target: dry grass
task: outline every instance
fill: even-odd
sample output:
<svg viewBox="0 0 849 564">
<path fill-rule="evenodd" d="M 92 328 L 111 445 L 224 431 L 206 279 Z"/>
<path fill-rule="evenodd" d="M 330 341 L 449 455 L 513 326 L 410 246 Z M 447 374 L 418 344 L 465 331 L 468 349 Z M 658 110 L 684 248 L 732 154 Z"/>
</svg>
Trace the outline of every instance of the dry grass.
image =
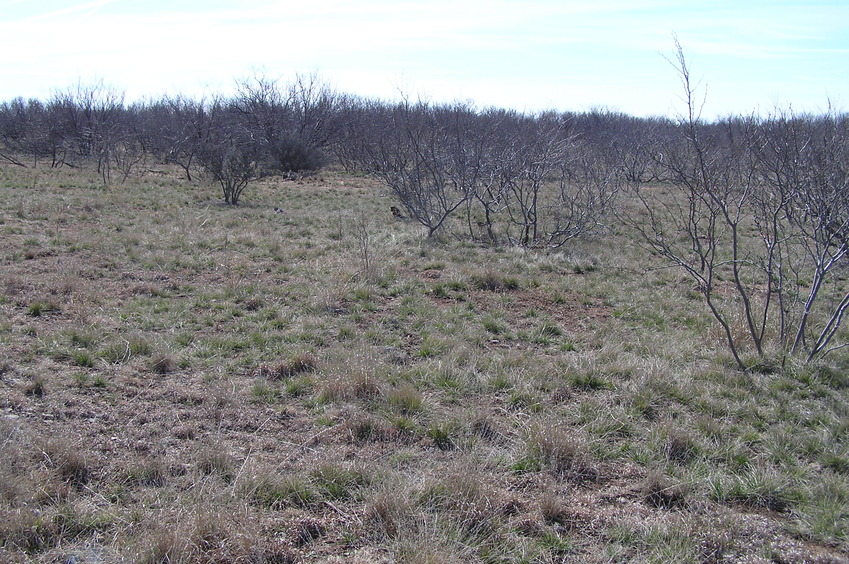
<svg viewBox="0 0 849 564">
<path fill-rule="evenodd" d="M 602 239 L 576 241 L 557 253 L 485 247 L 461 240 L 428 241 L 413 223 L 394 220 L 384 188 L 367 179 L 330 172 L 295 182 L 272 179 L 250 187 L 238 209 L 218 204 L 214 188 L 181 180 L 178 171 L 163 167 L 114 188 L 104 188 L 92 171 L 2 167 L 0 171 L 0 524 L 0 560 L 14 562 L 623 562 L 847 561 L 849 525 L 849 360 L 839 352 L 815 367 L 789 363 L 743 374 L 734 369 L 704 307 L 677 272 L 657 268 L 614 229 Z"/>
</svg>

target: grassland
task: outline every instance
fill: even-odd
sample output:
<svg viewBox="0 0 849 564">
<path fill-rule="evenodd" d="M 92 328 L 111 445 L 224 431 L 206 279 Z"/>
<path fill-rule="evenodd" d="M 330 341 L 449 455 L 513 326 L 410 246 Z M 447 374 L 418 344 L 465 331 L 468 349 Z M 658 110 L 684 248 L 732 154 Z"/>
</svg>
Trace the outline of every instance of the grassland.
<svg viewBox="0 0 849 564">
<path fill-rule="evenodd" d="M 161 167 L 107 189 L 90 170 L 0 167 L 0 560 L 14 562 L 487 562 L 847 562 L 849 557 L 849 362 L 839 351 L 817 365 L 787 364 L 744 373 L 735 368 L 708 313 L 684 277 L 632 245 L 618 228 L 551 253 L 485 246 L 459 239 L 427 240 L 415 224 L 393 218 L 386 189 L 370 179 L 330 171 L 298 181 L 267 180 L 248 187 L 241 207 L 222 206 L 212 186 L 180 180 L 179 171 Z"/>
</svg>

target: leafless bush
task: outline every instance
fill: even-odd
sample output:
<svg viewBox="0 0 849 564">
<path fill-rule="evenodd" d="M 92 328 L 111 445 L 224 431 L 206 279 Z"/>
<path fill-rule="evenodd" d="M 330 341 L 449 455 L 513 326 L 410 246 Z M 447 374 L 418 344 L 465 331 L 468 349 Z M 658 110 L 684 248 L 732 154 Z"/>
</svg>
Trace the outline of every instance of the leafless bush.
<svg viewBox="0 0 849 564">
<path fill-rule="evenodd" d="M 678 44 L 675 65 L 682 80 L 687 114 L 679 122 L 680 139 L 665 146 L 662 164 L 669 182 L 661 186 L 635 185 L 633 194 L 642 205 L 643 217 L 622 216 L 622 220 L 636 230 L 643 244 L 687 273 L 723 332 L 729 349 L 741 370 L 749 367 L 740 348 L 749 345 L 760 359 L 771 346 L 794 355 L 804 350 L 807 362 L 845 345 L 833 343 L 849 304 L 849 293 L 840 289 L 838 274 L 849 250 L 849 177 L 846 164 L 849 152 L 846 119 L 833 114 L 817 118 L 780 114 L 769 119 L 729 118 L 709 125 L 700 119 L 700 104 L 682 48 Z M 829 297 L 821 300 L 826 287 Z"/>
<path fill-rule="evenodd" d="M 479 112 L 468 104 L 438 105 L 406 101 L 393 108 L 369 108 L 377 127 L 361 131 L 360 148 L 345 154 L 346 158 L 359 163 L 360 168 L 381 178 L 392 190 L 409 215 L 427 229 L 428 237 L 464 224 L 471 238 L 482 237 L 493 244 L 502 241 L 517 245 L 558 247 L 573 237 L 595 230 L 609 210 L 623 177 L 615 160 L 597 154 L 602 148 L 579 140 L 568 117 L 551 114 L 528 116 L 513 112 L 494 110 Z"/>
<path fill-rule="evenodd" d="M 776 249 L 776 258 L 785 260 L 774 269 L 783 286 L 778 289 L 782 301 L 780 339 L 788 344 L 792 353 L 806 350 L 808 361 L 844 345 L 831 345 L 849 305 L 849 292 L 834 291 L 834 283 L 841 280 L 849 249 L 849 125 L 846 117 L 832 113 L 819 117 L 780 113 L 760 126 L 755 137 L 757 169 L 762 188 L 756 199 L 758 214 L 756 218 L 759 228 L 772 235 L 768 244 Z M 825 290 L 832 295 L 820 300 Z"/>
</svg>

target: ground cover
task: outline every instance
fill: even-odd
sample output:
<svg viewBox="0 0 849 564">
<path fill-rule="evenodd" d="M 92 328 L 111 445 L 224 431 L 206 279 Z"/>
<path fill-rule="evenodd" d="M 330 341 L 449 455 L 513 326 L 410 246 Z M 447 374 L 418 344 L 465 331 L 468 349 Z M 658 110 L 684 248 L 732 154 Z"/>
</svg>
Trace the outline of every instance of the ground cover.
<svg viewBox="0 0 849 564">
<path fill-rule="evenodd" d="M 428 239 L 417 224 L 392 217 L 388 189 L 368 178 L 330 171 L 298 180 L 267 179 L 249 186 L 239 207 L 221 205 L 211 185 L 181 180 L 180 170 L 158 167 L 107 188 L 95 173 L 80 169 L 26 169 L 9 165 L 0 171 L 0 558 L 14 562 L 841 562 L 849 560 L 849 360 L 839 351 L 819 363 L 760 364 L 749 373 L 738 370 L 703 304 L 684 276 L 631 244 L 623 227 L 573 242 L 555 252 L 492 247 L 456 238 Z"/>
</svg>

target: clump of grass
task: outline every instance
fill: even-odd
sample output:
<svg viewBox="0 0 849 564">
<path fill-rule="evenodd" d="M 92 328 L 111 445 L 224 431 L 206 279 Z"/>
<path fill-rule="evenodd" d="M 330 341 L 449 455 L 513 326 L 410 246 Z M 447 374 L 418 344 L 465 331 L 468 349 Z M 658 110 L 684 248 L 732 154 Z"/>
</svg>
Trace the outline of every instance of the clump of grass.
<svg viewBox="0 0 849 564">
<path fill-rule="evenodd" d="M 426 483 L 418 495 L 416 502 L 424 511 L 441 513 L 455 527 L 466 534 L 477 535 L 491 534 L 497 527 L 501 516 L 509 512 L 510 504 L 501 499 L 497 492 L 484 486 L 486 479 L 479 469 L 462 465 L 442 479 L 434 480 Z"/>
<path fill-rule="evenodd" d="M 545 338 L 552 338 L 559 337 L 563 335 L 563 330 L 557 325 L 551 322 L 546 321 L 541 324 L 537 329 L 538 335 Z"/>
<path fill-rule="evenodd" d="M 365 511 L 367 524 L 370 528 L 378 530 L 384 537 L 397 538 L 403 531 L 408 529 L 414 521 L 416 510 L 408 492 L 395 483 L 383 487 L 370 498 Z"/>
<path fill-rule="evenodd" d="M 111 364 L 122 364 L 127 362 L 135 356 L 145 356 L 152 353 L 152 347 L 148 339 L 144 336 L 140 334 L 136 334 L 120 339 L 109 344 L 100 354 L 101 358 Z"/>
<path fill-rule="evenodd" d="M 826 473 L 818 481 L 810 490 L 808 498 L 794 511 L 798 516 L 798 525 L 801 534 L 828 542 L 839 541 L 844 545 L 849 538 L 849 513 L 846 509 L 849 504 L 849 489 L 843 477 Z"/>
<path fill-rule="evenodd" d="M 283 477 L 275 473 L 270 473 L 266 471 L 260 471 L 244 483 L 240 489 L 242 497 L 258 506 L 278 511 L 286 507 L 294 507 L 305 508 L 310 506 L 318 501 L 318 496 L 309 480 L 299 475 Z"/>
<path fill-rule="evenodd" d="M 352 442 L 359 443 L 388 440 L 391 433 L 383 421 L 368 413 L 360 413 L 346 423 L 348 434 Z"/>
<path fill-rule="evenodd" d="M 424 359 L 437 357 L 444 353 L 449 346 L 445 340 L 437 338 L 428 334 L 422 341 L 422 342 L 417 353 L 418 357 Z"/>
<path fill-rule="evenodd" d="M 236 300 L 237 303 L 243 307 L 245 311 L 254 312 L 258 311 L 263 308 L 265 304 L 263 300 L 259 297 L 255 296 L 250 296 L 248 297 L 243 297 Z"/>
<path fill-rule="evenodd" d="M 601 390 L 612 389 L 613 385 L 601 375 L 593 370 L 580 372 L 570 375 L 569 381 L 573 387 L 583 390 L 594 391 Z"/>
<path fill-rule="evenodd" d="M 446 284 L 442 283 L 437 283 L 431 288 L 430 293 L 433 297 L 442 298 L 446 298 L 446 299 L 451 297 L 450 293 L 449 288 Z"/>
<path fill-rule="evenodd" d="M 404 415 L 408 415 L 419 412 L 422 408 L 423 404 L 423 399 L 421 393 L 409 384 L 402 384 L 401 386 L 394 388 L 387 392 L 386 396 L 386 400 L 391 408 Z"/>
<path fill-rule="evenodd" d="M 509 399 L 509 404 L 512 409 L 517 410 L 526 410 L 535 413 L 542 411 L 543 405 L 538 397 L 531 391 L 523 389 L 515 389 L 510 392 Z"/>
<path fill-rule="evenodd" d="M 654 421 L 658 416 L 662 407 L 662 398 L 652 390 L 648 388 L 642 388 L 631 393 L 627 399 L 630 408 L 643 418 L 649 421 Z"/>
<path fill-rule="evenodd" d="M 52 520 L 34 511 L 22 511 L 4 511 L 3 521 L 0 525 L 0 534 L 4 540 L 2 547 L 6 551 L 13 551 L 32 555 L 52 548 L 60 542 L 61 536 Z"/>
<path fill-rule="evenodd" d="M 539 509 L 542 516 L 546 522 L 551 524 L 568 525 L 571 518 L 571 513 L 568 509 L 562 498 L 549 491 L 545 491 L 539 500 Z"/>
<path fill-rule="evenodd" d="M 167 353 L 156 354 L 151 360 L 150 368 L 155 374 L 166 375 L 176 371 L 177 367 L 177 361 L 171 354 Z"/>
<path fill-rule="evenodd" d="M 336 401 L 350 399 L 350 390 L 346 384 L 346 383 L 337 378 L 324 382 L 321 386 L 321 390 L 318 396 L 318 402 L 322 404 L 327 404 Z"/>
<path fill-rule="evenodd" d="M 200 449 L 196 456 L 196 462 L 198 470 L 204 475 L 219 475 L 224 481 L 229 483 L 235 476 L 235 470 L 233 458 L 220 444 L 208 444 Z"/>
<path fill-rule="evenodd" d="M 240 518 L 225 511 L 202 508 L 189 508 L 176 514 L 172 511 L 163 511 L 164 515 L 158 515 L 152 526 L 143 523 L 150 532 L 141 540 L 142 550 L 135 560 L 144 564 L 179 562 L 276 562 L 283 564 L 294 564 L 297 560 L 292 552 L 284 547 L 259 541 L 254 527 Z"/>
<path fill-rule="evenodd" d="M 350 467 L 332 463 L 327 463 L 318 467 L 313 473 L 313 479 L 317 492 L 325 498 L 332 501 L 357 498 L 359 490 L 370 483 L 370 478 L 360 469 Z"/>
<path fill-rule="evenodd" d="M 670 422 L 662 425 L 659 431 L 659 437 L 663 454 L 667 460 L 678 463 L 685 463 L 689 462 L 696 457 L 700 450 L 698 443 L 690 431 L 674 423 Z"/>
<path fill-rule="evenodd" d="M 716 501 L 735 504 L 739 504 L 749 507 L 766 509 L 781 513 L 788 511 L 791 507 L 801 501 L 802 497 L 797 489 L 792 486 L 789 477 L 781 475 L 773 469 L 754 467 L 728 479 L 718 477 L 712 481 L 711 497 Z"/>
<path fill-rule="evenodd" d="M 504 323 L 495 318 L 491 317 L 485 317 L 482 322 L 483 326 L 486 331 L 495 335 L 500 335 L 506 331 L 506 327 Z"/>
<path fill-rule="evenodd" d="M 91 353 L 87 351 L 75 351 L 72 355 L 73 363 L 79 367 L 88 368 L 93 368 L 94 366 L 95 360 Z"/>
<path fill-rule="evenodd" d="M 103 374 L 96 374 L 91 382 L 91 386 L 95 388 L 105 388 L 108 386 L 108 382 L 106 378 Z"/>
<path fill-rule="evenodd" d="M 573 256 L 564 257 L 564 266 L 570 268 L 573 273 L 579 275 L 596 271 L 598 267 L 598 260 L 595 256 L 577 255 L 571 255 Z"/>
<path fill-rule="evenodd" d="M 86 372 L 82 371 L 78 371 L 73 374 L 72 379 L 75 385 L 81 388 L 87 387 L 89 380 L 89 376 Z"/>
<path fill-rule="evenodd" d="M 28 382 L 24 388 L 25 395 L 41 398 L 47 393 L 46 378 L 42 375 L 38 375 L 33 377 L 29 383 Z"/>
<path fill-rule="evenodd" d="M 262 375 L 271 379 L 288 379 L 300 374 L 315 372 L 318 368 L 318 361 L 316 357 L 309 353 L 304 352 L 293 355 L 292 357 L 279 363 L 273 367 L 261 367 L 259 371 Z"/>
<path fill-rule="evenodd" d="M 849 371 L 821 362 L 813 367 L 814 374 L 817 380 L 835 390 L 843 390 L 849 387 Z"/>
<path fill-rule="evenodd" d="M 502 434 L 495 422 L 494 418 L 484 415 L 476 415 L 471 418 L 469 426 L 472 433 L 476 436 L 487 441 L 496 442 L 502 438 Z"/>
<path fill-rule="evenodd" d="M 168 475 L 168 469 L 164 462 L 161 458 L 156 458 L 152 457 L 132 465 L 124 471 L 121 481 L 129 485 L 156 487 L 162 487 L 166 484 Z"/>
<path fill-rule="evenodd" d="M 824 467 L 838 474 L 849 475 L 849 456 L 835 453 L 827 453 L 823 456 L 822 463 Z"/>
<path fill-rule="evenodd" d="M 285 390 L 288 395 L 292 397 L 301 397 L 307 395 L 312 390 L 314 383 L 313 379 L 308 376 L 301 376 L 300 378 L 293 379 L 286 383 Z"/>
<path fill-rule="evenodd" d="M 685 503 L 688 492 L 687 485 L 672 482 L 665 474 L 658 470 L 652 470 L 639 485 L 639 490 L 647 504 L 657 508 L 670 509 L 681 506 Z"/>
<path fill-rule="evenodd" d="M 393 428 L 396 432 L 396 436 L 402 440 L 402 442 L 406 441 L 413 440 L 418 430 L 418 426 L 414 419 L 401 415 L 392 418 L 391 423 Z"/>
<path fill-rule="evenodd" d="M 367 371 L 359 371 L 350 377 L 350 386 L 354 397 L 360 400 L 369 401 L 379 397 L 381 393 L 380 385 L 377 378 Z"/>
<path fill-rule="evenodd" d="M 575 482 L 597 481 L 601 476 L 600 472 L 592 457 L 584 439 L 575 432 L 565 427 L 546 424 L 538 424 L 532 427 L 526 438 L 524 467 L 544 469 L 557 476 Z"/>
<path fill-rule="evenodd" d="M 517 290 L 522 286 L 517 278 L 503 275 L 494 271 L 488 271 L 481 274 L 475 274 L 470 277 L 471 286 L 479 290 L 483 290 L 495 292 L 501 292 L 506 291 Z"/>
<path fill-rule="evenodd" d="M 68 338 L 71 346 L 79 348 L 90 349 L 94 348 L 98 343 L 100 339 L 98 335 L 91 329 L 80 329 L 76 328 L 68 331 Z"/>
<path fill-rule="evenodd" d="M 92 475 L 92 470 L 84 451 L 68 440 L 62 437 L 49 439 L 42 452 L 46 465 L 56 470 L 63 481 L 76 486 L 83 486 L 88 483 Z"/>
<path fill-rule="evenodd" d="M 48 313 L 58 312 L 60 309 L 58 305 L 50 301 L 39 301 L 29 304 L 27 311 L 28 315 L 36 318 Z"/>
<path fill-rule="evenodd" d="M 440 423 L 436 423 L 427 428 L 426 433 L 427 437 L 429 437 L 435 447 L 441 450 L 450 450 L 454 449 L 456 445 L 452 437 L 454 430 L 454 425 L 450 422 L 442 422 Z"/>
<path fill-rule="evenodd" d="M 256 401 L 267 403 L 275 403 L 280 397 L 280 393 L 278 389 L 272 386 L 266 381 L 262 379 L 255 381 L 251 388 L 251 398 Z"/>
<path fill-rule="evenodd" d="M 295 546 L 304 546 L 317 540 L 326 534 L 326 526 L 320 521 L 311 517 L 305 517 L 298 522 L 295 527 L 292 535 Z"/>
</svg>

